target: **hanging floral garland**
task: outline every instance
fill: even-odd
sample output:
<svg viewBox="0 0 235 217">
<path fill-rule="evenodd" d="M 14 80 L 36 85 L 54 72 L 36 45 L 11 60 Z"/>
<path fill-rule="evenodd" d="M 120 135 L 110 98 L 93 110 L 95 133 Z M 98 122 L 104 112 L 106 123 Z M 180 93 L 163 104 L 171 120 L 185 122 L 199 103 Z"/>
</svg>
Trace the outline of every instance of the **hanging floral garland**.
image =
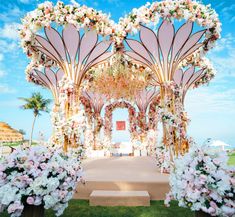
<svg viewBox="0 0 235 217">
<path fill-rule="evenodd" d="M 89 101 L 86 97 L 82 96 L 80 96 L 80 100 L 84 108 L 86 116 L 87 116 L 89 124 L 90 123 L 92 123 L 92 120 L 93 114 L 91 105 Z"/>
<path fill-rule="evenodd" d="M 148 128 L 151 129 L 156 130 L 157 128 L 158 117 L 157 116 L 157 107 L 160 103 L 160 97 L 158 96 L 156 96 L 150 104 L 149 108 L 148 119 Z"/>
<path fill-rule="evenodd" d="M 150 71 L 149 69 L 134 63 L 126 56 L 119 52 L 112 56 L 110 61 L 110 65 L 102 65 L 91 69 L 91 72 L 89 88 L 92 92 L 97 91 L 102 94 L 106 95 L 109 98 L 119 99 L 122 98 L 132 100 L 138 92 L 146 87 L 150 78 Z"/>
</svg>

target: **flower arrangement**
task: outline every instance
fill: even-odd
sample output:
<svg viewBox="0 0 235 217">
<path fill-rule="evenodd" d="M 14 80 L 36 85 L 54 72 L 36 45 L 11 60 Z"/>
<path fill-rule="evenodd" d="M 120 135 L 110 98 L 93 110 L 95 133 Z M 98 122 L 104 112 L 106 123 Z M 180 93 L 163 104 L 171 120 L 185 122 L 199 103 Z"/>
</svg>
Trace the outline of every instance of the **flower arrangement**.
<svg viewBox="0 0 235 217">
<path fill-rule="evenodd" d="M 80 96 L 80 100 L 84 108 L 85 113 L 87 117 L 89 123 L 91 124 L 92 122 L 93 115 L 92 108 L 90 102 L 86 97 L 82 96 Z"/>
<path fill-rule="evenodd" d="M 148 118 L 149 116 L 148 128 L 151 129 L 156 130 L 158 125 L 158 116 L 156 115 L 157 113 L 157 107 L 159 103 L 160 105 L 160 97 L 159 95 L 155 97 L 150 104 L 149 109 Z"/>
<path fill-rule="evenodd" d="M 68 205 L 68 202 L 72 197 L 75 191 L 77 182 L 81 180 L 82 171 L 80 164 L 80 155 L 71 152 L 65 153 L 57 147 L 34 146 L 26 149 L 18 148 L 14 151 L 10 155 L 0 159 L 0 211 L 7 209 L 8 213 L 13 217 L 21 216 L 25 205 L 34 205 L 36 206 L 43 205 L 45 209 L 51 208 L 56 212 L 56 216 L 60 216 Z"/>
<path fill-rule="evenodd" d="M 169 207 L 169 202 L 174 199 L 179 201 L 179 206 L 191 208 L 191 210 L 198 211 L 200 210 L 213 216 L 219 216 L 232 217 L 235 213 L 235 206 L 234 202 L 235 196 L 235 168 L 229 167 L 227 165 L 228 157 L 225 152 L 213 152 L 208 145 L 195 145 L 188 150 L 190 151 L 182 157 L 175 160 L 175 167 L 170 176 L 170 183 L 171 189 L 165 200 L 165 204 Z"/>
<path fill-rule="evenodd" d="M 169 149 L 167 149 L 165 145 L 162 143 L 158 144 L 157 143 L 156 150 L 156 155 L 155 155 L 156 157 L 157 167 L 160 169 L 161 173 L 170 173 L 171 165 Z"/>
<path fill-rule="evenodd" d="M 205 57 L 204 57 L 200 59 L 202 60 L 197 63 L 194 65 L 201 67 L 201 68 L 205 68 L 203 75 L 200 79 L 201 80 L 196 81 L 194 84 L 193 88 L 196 88 L 201 85 L 205 85 L 209 83 L 215 76 L 216 75 L 216 71 L 210 61 Z"/>
<path fill-rule="evenodd" d="M 147 144 L 147 151 L 149 156 L 156 157 L 156 153 L 157 141 L 157 130 L 151 129 L 149 129 L 147 133 L 147 138 L 146 138 L 148 146 Z"/>
</svg>

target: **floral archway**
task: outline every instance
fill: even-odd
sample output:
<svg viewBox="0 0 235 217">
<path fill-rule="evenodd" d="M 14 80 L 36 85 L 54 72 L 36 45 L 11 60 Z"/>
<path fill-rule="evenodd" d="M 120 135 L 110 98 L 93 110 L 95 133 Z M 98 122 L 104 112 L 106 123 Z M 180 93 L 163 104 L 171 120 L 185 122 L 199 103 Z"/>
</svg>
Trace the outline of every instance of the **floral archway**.
<svg viewBox="0 0 235 217">
<path fill-rule="evenodd" d="M 135 108 L 131 103 L 124 101 L 116 101 L 112 103 L 111 103 L 105 107 L 105 111 L 104 120 L 105 121 L 104 126 L 104 130 L 106 145 L 107 143 L 106 148 L 108 148 L 109 149 L 111 144 L 112 138 L 112 119 L 113 111 L 118 108 L 125 108 L 128 110 L 129 122 L 129 130 L 131 138 L 131 140 L 134 140 L 138 135 L 137 131 L 136 116 L 136 112 Z"/>
</svg>

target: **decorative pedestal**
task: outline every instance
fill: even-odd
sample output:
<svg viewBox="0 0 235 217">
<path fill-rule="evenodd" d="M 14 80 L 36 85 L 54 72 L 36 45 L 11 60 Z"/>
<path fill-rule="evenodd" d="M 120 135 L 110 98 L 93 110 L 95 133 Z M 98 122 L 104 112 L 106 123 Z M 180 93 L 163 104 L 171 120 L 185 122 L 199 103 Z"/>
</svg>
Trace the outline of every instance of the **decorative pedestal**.
<svg viewBox="0 0 235 217">
<path fill-rule="evenodd" d="M 211 217 L 211 215 L 207 213 L 200 211 L 196 211 L 195 213 L 195 217 Z"/>
<path fill-rule="evenodd" d="M 24 208 L 23 212 L 21 216 L 24 217 L 44 217 L 44 209 L 43 205 L 36 206 L 34 205 L 28 205 L 28 204 L 24 206 Z"/>
</svg>

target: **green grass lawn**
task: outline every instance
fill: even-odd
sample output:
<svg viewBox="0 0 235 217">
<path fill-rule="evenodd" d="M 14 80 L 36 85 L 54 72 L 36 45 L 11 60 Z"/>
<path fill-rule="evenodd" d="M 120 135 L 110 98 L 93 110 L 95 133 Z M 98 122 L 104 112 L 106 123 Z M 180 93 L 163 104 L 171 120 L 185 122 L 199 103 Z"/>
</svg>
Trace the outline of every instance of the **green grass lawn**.
<svg viewBox="0 0 235 217">
<path fill-rule="evenodd" d="M 10 146 L 14 147 L 18 146 L 22 144 L 22 142 L 6 142 L 8 143 L 3 143 L 3 146 Z M 37 145 L 37 143 L 36 142 L 32 142 L 32 145 Z"/>
<path fill-rule="evenodd" d="M 163 201 L 151 201 L 151 207 L 90 207 L 88 200 L 70 200 L 69 206 L 61 217 L 194 217 L 194 213 L 189 210 L 184 208 L 178 207 L 176 202 L 172 203 L 171 207 L 167 208 L 164 206 Z M 46 217 L 55 217 L 52 210 L 47 210 L 45 216 Z M 10 217 L 5 213 L 0 215 L 2 217 Z"/>
<path fill-rule="evenodd" d="M 229 159 L 228 164 L 231 165 L 235 166 L 235 153 L 229 155 Z"/>
<path fill-rule="evenodd" d="M 3 146 L 12 146 L 13 147 L 18 146 L 23 142 L 10 142 L 8 143 L 3 143 Z"/>
</svg>

